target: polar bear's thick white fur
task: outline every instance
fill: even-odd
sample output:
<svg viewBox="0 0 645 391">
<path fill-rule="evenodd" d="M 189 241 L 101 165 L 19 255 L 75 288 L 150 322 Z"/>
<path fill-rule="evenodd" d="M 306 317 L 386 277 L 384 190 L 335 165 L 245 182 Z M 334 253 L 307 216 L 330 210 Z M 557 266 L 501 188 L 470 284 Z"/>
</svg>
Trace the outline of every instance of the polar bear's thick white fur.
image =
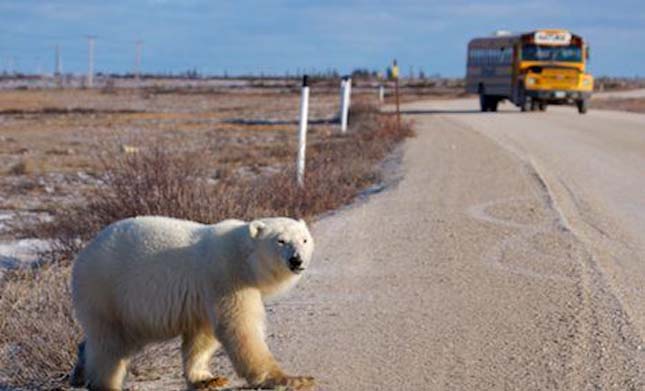
<svg viewBox="0 0 645 391">
<path fill-rule="evenodd" d="M 286 376 L 270 352 L 264 340 L 264 312 L 263 298 L 282 292 L 293 286 L 310 263 L 313 250 L 313 240 L 305 222 L 286 218 L 270 218 L 255 220 L 249 223 L 237 220 L 227 220 L 214 225 L 205 225 L 193 222 L 162 217 L 151 216 L 126 219 L 108 226 L 80 253 L 74 263 L 72 275 L 72 296 L 75 313 L 85 333 L 85 339 L 79 346 L 79 357 L 71 379 L 74 386 L 84 385 L 92 389 L 121 389 L 130 357 L 148 343 L 182 336 L 182 356 L 186 381 L 191 388 L 224 385 L 227 380 L 212 375 L 207 367 L 210 359 L 221 343 L 230 358 L 237 373 L 252 386 L 270 387 L 284 385 L 299 388 L 313 384 L 313 378 Z"/>
</svg>

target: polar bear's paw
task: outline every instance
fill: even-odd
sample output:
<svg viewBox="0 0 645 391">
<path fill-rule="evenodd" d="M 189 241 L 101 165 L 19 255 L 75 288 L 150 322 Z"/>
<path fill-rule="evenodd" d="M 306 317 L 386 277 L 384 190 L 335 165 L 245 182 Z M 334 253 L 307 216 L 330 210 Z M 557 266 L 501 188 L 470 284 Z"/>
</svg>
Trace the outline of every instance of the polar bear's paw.
<svg viewBox="0 0 645 391">
<path fill-rule="evenodd" d="M 262 388 L 266 388 L 287 387 L 288 389 L 303 390 L 308 390 L 313 388 L 315 384 L 314 378 L 310 376 L 280 376 L 267 380 L 259 386 Z"/>
<path fill-rule="evenodd" d="M 199 390 L 205 390 L 214 389 L 226 386 L 230 381 L 225 377 L 216 376 L 202 381 L 196 382 L 192 384 L 192 389 Z"/>
</svg>

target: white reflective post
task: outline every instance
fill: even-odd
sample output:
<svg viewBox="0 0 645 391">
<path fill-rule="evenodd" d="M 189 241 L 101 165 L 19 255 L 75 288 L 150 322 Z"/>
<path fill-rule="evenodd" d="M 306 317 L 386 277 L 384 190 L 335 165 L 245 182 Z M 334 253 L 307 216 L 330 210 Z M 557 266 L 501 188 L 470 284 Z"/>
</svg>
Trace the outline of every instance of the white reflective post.
<svg viewBox="0 0 645 391">
<path fill-rule="evenodd" d="M 300 187 L 304 187 L 305 161 L 306 143 L 306 139 L 308 120 L 308 104 L 309 96 L 308 75 L 303 76 L 300 110 L 299 132 L 298 137 L 297 171 L 297 182 Z"/>
<path fill-rule="evenodd" d="M 384 102 L 384 93 L 385 93 L 383 84 L 380 84 L 379 87 L 378 94 L 379 102 L 382 103 Z"/>
</svg>

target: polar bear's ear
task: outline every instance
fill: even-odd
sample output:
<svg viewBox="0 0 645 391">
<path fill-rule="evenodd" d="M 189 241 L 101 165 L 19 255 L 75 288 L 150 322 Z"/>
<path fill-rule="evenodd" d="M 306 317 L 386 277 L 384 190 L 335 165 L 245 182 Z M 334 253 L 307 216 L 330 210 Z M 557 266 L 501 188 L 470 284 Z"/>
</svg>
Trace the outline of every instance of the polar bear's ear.
<svg viewBox="0 0 645 391">
<path fill-rule="evenodd" d="M 306 221 L 303 219 L 301 218 L 297 221 L 300 223 L 305 226 L 306 226 Z"/>
<path fill-rule="evenodd" d="M 253 238 L 257 238 L 266 227 L 266 226 L 263 222 L 258 220 L 255 220 L 249 223 L 249 229 L 250 237 Z"/>
</svg>

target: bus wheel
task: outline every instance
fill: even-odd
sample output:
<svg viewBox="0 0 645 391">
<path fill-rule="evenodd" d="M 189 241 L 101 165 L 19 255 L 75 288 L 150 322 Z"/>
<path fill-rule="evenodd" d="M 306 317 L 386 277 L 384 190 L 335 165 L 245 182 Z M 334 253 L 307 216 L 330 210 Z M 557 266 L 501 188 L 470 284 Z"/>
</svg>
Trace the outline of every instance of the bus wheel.
<svg viewBox="0 0 645 391">
<path fill-rule="evenodd" d="M 522 112 L 530 111 L 531 107 L 531 103 L 528 97 L 526 96 L 525 91 L 523 85 L 520 85 L 518 92 L 518 102 L 517 104 Z"/>
<path fill-rule="evenodd" d="M 498 108 L 498 106 L 499 100 L 496 98 L 491 98 L 493 97 L 489 98 L 489 110 L 493 112 L 496 112 Z"/>
<path fill-rule="evenodd" d="M 530 105 L 530 111 L 537 111 L 538 109 L 538 101 L 534 100 L 531 100 Z"/>
<path fill-rule="evenodd" d="M 547 109 L 547 103 L 542 101 L 542 102 L 539 103 L 539 110 L 542 111 L 546 111 Z"/>
<path fill-rule="evenodd" d="M 480 102 L 480 108 L 481 112 L 484 112 L 489 111 L 490 107 L 491 98 L 488 96 L 482 93 L 481 92 L 479 96 Z"/>
<path fill-rule="evenodd" d="M 586 99 L 582 99 L 575 102 L 577 106 L 579 114 L 584 114 L 587 112 L 588 108 L 588 100 Z"/>
</svg>

